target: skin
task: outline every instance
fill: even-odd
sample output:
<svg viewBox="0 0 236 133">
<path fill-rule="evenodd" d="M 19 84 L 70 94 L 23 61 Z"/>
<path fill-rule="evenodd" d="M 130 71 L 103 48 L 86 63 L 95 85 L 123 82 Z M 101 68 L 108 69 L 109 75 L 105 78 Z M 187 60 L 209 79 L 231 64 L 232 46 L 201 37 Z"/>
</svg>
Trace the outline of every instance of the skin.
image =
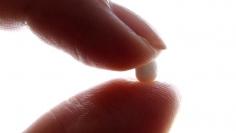
<svg viewBox="0 0 236 133">
<path fill-rule="evenodd" d="M 126 70 L 141 66 L 145 64 L 157 56 L 160 50 L 165 48 L 164 44 L 155 32 L 140 18 L 132 12 L 116 4 L 102 0 L 35 0 L 37 1 L 27 0 L 0 0 L 0 26 L 6 29 L 13 28 L 25 25 L 28 25 L 30 29 L 42 39 L 49 44 L 62 49 L 70 55 L 88 65 L 100 68 L 114 70 Z M 170 86 L 157 82 L 144 83 L 122 80 L 113 80 L 91 89 L 81 94 L 76 95 L 55 107 L 41 117 L 24 131 L 26 133 L 120 133 L 164 133 L 168 132 L 178 106 L 177 95 Z"/>
<path fill-rule="evenodd" d="M 86 92 L 77 95 L 62 103 L 47 113 L 24 132 L 29 133 L 167 133 L 177 108 L 176 95 L 168 85 L 156 82 L 150 83 L 148 84 L 140 82 L 134 82 L 122 80 L 113 80 L 93 88 Z"/>
</svg>

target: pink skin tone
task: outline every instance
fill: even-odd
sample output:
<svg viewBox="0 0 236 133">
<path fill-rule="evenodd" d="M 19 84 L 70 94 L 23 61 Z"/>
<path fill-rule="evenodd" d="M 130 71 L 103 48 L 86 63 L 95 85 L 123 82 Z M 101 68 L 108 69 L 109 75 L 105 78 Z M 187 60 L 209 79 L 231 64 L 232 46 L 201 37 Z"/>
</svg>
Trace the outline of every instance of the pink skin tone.
<svg viewBox="0 0 236 133">
<path fill-rule="evenodd" d="M 154 59 L 162 49 L 165 49 L 165 45 L 151 27 L 147 25 L 144 21 L 132 12 L 125 8 L 111 2 L 109 3 L 105 0 L 35 0 L 37 1 L 27 0 L 0 0 L 0 24 L 4 29 L 4 26 L 15 27 L 27 24 L 31 30 L 46 42 L 63 50 L 75 58 L 88 65 L 100 68 L 120 71 L 135 68 L 143 65 Z M 81 94 L 77 95 L 57 106 L 41 117 L 24 132 L 29 133 L 97 133 L 166 133 L 168 130 L 175 115 L 178 103 L 176 94 L 170 86 L 157 82 L 144 83 L 121 80 L 113 80 L 96 87 Z"/>
</svg>

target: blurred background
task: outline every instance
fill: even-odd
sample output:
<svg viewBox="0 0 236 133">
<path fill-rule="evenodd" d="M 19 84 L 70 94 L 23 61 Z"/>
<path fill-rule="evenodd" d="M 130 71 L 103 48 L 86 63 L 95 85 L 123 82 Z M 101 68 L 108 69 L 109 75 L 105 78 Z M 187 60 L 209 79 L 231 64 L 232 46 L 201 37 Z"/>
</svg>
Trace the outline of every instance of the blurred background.
<svg viewBox="0 0 236 133">
<path fill-rule="evenodd" d="M 135 1 L 121 0 L 112 0 L 134 11 L 146 20 L 157 32 L 162 37 L 168 48 L 157 58 L 158 66 L 158 76 L 157 80 L 171 84 L 175 86 L 181 96 L 181 105 L 175 121 L 170 133 L 236 133 L 236 59 L 236 0 L 177 0 L 139 0 Z M 26 26 L 16 30 L 0 30 L 0 103 L 1 107 L 0 112 L 0 132 L 11 133 L 17 133 L 22 131 L 45 112 L 67 98 L 106 81 L 117 78 L 135 79 L 134 71 L 116 72 L 98 69 L 89 67 L 82 64 L 63 52 L 46 44 L 35 36 Z"/>
</svg>

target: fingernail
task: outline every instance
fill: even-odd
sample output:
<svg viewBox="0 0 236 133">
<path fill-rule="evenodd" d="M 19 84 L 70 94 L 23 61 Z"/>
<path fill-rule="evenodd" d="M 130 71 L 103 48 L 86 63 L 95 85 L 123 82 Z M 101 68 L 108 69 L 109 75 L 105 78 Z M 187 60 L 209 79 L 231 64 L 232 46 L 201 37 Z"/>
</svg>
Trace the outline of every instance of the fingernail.
<svg viewBox="0 0 236 133">
<path fill-rule="evenodd" d="M 163 40 L 153 31 L 152 30 L 153 37 L 150 37 L 149 40 L 150 44 L 156 49 L 159 50 L 163 50 L 167 48 Z"/>
<path fill-rule="evenodd" d="M 158 51 L 166 48 L 165 44 L 164 43 L 157 34 L 152 27 L 148 24 L 139 16 L 130 10 L 126 8 L 119 5 L 113 3 L 112 6 L 112 10 L 117 17 L 125 24 L 131 29 L 135 32 L 135 34 L 139 36 L 145 40 L 146 42 L 147 40 L 149 45 L 150 44 L 154 49 Z"/>
<path fill-rule="evenodd" d="M 153 43 L 153 40 L 151 44 L 148 40 L 141 36 L 139 36 L 143 41 L 144 43 L 145 41 L 146 45 L 150 46 L 154 51 L 155 49 L 155 58 L 158 54 L 159 56 L 160 51 L 167 48 L 166 47 L 164 44 L 165 43 L 157 44 Z M 160 43 L 159 40 L 158 43 Z"/>
</svg>

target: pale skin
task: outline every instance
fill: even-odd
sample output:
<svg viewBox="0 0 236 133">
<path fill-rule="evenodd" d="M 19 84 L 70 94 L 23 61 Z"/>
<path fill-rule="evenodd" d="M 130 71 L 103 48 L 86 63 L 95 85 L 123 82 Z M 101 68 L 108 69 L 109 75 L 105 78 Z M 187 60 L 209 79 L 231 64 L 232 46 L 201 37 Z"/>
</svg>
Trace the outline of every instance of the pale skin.
<svg viewBox="0 0 236 133">
<path fill-rule="evenodd" d="M 15 0 L 0 0 L 0 25 L 3 27 L 15 27 L 27 24 L 31 29 L 35 33 L 46 42 L 63 50 L 85 64 L 105 69 L 121 71 L 140 67 L 154 59 L 159 52 L 166 47 L 155 32 L 140 18 L 130 11 L 118 5 L 106 0 Z M 23 132 L 28 133 L 167 133 L 174 118 L 178 104 L 176 94 L 170 86 L 159 82 L 150 82 L 128 81 L 121 79 L 116 79 L 95 87 L 83 93 L 76 95 L 52 109 L 46 113 Z"/>
</svg>

